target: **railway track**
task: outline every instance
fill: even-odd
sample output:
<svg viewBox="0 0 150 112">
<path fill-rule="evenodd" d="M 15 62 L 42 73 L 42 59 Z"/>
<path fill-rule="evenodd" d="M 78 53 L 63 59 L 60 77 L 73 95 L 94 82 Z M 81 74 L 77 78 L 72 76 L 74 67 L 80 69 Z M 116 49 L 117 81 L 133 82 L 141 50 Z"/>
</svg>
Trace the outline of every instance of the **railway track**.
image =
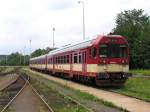
<svg viewBox="0 0 150 112">
<path fill-rule="evenodd" d="M 128 78 L 146 78 L 150 79 L 150 76 L 146 75 L 140 75 L 134 74 L 130 77 Z"/>
<path fill-rule="evenodd" d="M 27 112 L 25 111 L 32 112 L 36 112 L 40 111 L 49 112 L 54 112 L 52 108 L 46 103 L 44 99 L 30 83 L 29 80 L 20 76 L 19 77 L 16 82 L 11 85 L 8 85 L 10 86 L 6 88 L 4 92 L 9 93 L 8 97 L 6 97 L 2 96 L 0 100 L 1 100 L 0 102 L 2 103 L 3 109 L 0 111 L 2 112 L 15 110 L 15 112 Z M 38 108 L 39 107 L 41 108 Z"/>
<path fill-rule="evenodd" d="M 3 83 L 1 83 L 0 84 L 2 84 L 1 87 L 2 87 L 3 84 L 3 89 L 0 91 L 0 111 L 2 111 L 2 110 L 8 103 L 9 101 L 10 103 L 11 99 L 13 99 L 15 96 L 23 86 L 25 83 L 23 79 L 20 77 L 18 75 L 16 80 L 13 81 L 15 82 L 11 81 L 14 83 L 7 82 L 9 81 L 7 79 L 5 83 L 4 84 L 5 79 L 4 81 L 3 79 Z"/>
<path fill-rule="evenodd" d="M 18 79 L 18 75 L 16 74 L 8 74 L 6 75 L 0 76 L 0 91 L 1 91 L 6 88 L 13 83 Z"/>
<path fill-rule="evenodd" d="M 128 110 L 128 111 L 135 112 L 150 112 L 150 103 L 148 102 L 143 101 L 135 98 L 123 95 L 113 92 L 93 87 L 89 87 L 85 85 L 84 85 L 74 82 L 62 79 L 48 75 L 42 74 L 37 74 L 40 75 L 42 77 L 47 79 L 58 83 L 62 85 L 67 86 L 70 88 L 76 89 L 81 91 L 86 92 L 97 97 L 97 98 L 114 103 L 116 106 L 121 107 Z"/>
<path fill-rule="evenodd" d="M 37 87 L 37 91 L 43 96 L 44 96 L 44 100 L 45 98 L 48 104 L 49 102 L 49 106 L 50 104 L 56 112 L 58 112 L 60 111 L 56 108 L 61 108 L 63 111 L 64 107 L 67 111 L 69 109 L 68 106 L 68 104 L 70 108 L 71 106 L 75 109 L 73 110 L 78 110 L 79 108 L 79 112 L 81 108 L 84 109 L 84 112 L 86 111 L 87 112 L 95 112 L 92 109 L 83 104 L 77 100 L 71 97 L 70 96 L 58 91 L 56 93 L 56 90 L 54 89 L 51 90 L 50 88 L 49 90 L 51 91 L 46 91 L 46 92 L 41 89 L 41 87 L 39 87 L 37 86 L 43 85 L 42 88 L 43 88 L 49 89 L 47 87 L 48 86 L 44 86 L 45 84 L 32 78 L 30 78 L 31 82 L 36 89 Z M 57 105 L 63 105 L 58 107 L 57 106 Z M 51 94 L 46 94 L 49 93 Z"/>
<path fill-rule="evenodd" d="M 90 112 L 94 112 L 92 109 L 81 103 L 77 100 L 68 95 L 66 95 L 62 93 L 59 92 L 59 94 L 60 94 L 67 98 L 78 105 L 84 108 Z"/>
</svg>

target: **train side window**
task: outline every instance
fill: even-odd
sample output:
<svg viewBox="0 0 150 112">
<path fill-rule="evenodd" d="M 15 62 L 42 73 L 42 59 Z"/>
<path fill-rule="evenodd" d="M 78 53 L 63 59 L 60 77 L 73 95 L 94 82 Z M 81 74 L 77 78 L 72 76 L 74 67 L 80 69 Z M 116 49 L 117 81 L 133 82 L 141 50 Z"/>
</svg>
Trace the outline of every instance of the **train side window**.
<svg viewBox="0 0 150 112">
<path fill-rule="evenodd" d="M 91 51 L 92 57 L 96 57 L 97 53 L 97 49 L 94 47 L 94 49 L 93 47 Z"/>
<path fill-rule="evenodd" d="M 59 56 L 59 64 L 61 64 L 61 56 Z"/>
<path fill-rule="evenodd" d="M 108 46 L 105 44 L 101 44 L 99 48 L 99 56 L 102 57 L 107 57 L 108 53 Z"/>
<path fill-rule="evenodd" d="M 82 63 L 82 59 L 80 54 L 79 57 L 79 63 Z"/>
<path fill-rule="evenodd" d="M 67 63 L 69 63 L 69 55 L 67 55 Z"/>
<path fill-rule="evenodd" d="M 51 64 L 55 63 L 54 62 L 54 57 L 52 57 L 52 63 Z M 56 62 L 56 61 L 55 60 L 55 62 Z"/>
<path fill-rule="evenodd" d="M 61 64 L 65 63 L 64 62 L 64 59 L 62 55 L 61 57 Z"/>
<path fill-rule="evenodd" d="M 64 63 L 64 56 L 62 56 L 62 63 Z"/>
<path fill-rule="evenodd" d="M 59 62 L 59 60 L 57 56 L 57 65 Z"/>
<path fill-rule="evenodd" d="M 50 59 L 48 59 L 48 64 L 50 64 Z"/>
<path fill-rule="evenodd" d="M 59 55 L 58 58 L 58 65 L 60 61 Z"/>
<path fill-rule="evenodd" d="M 52 59 L 51 57 L 50 62 L 52 65 Z"/>
<path fill-rule="evenodd" d="M 70 62 L 72 65 L 73 61 L 73 57 L 71 53 L 70 58 Z"/>
<path fill-rule="evenodd" d="M 56 62 L 58 65 L 58 57 L 56 57 Z"/>
<path fill-rule="evenodd" d="M 63 56 L 63 62 L 65 65 L 65 56 Z"/>
<path fill-rule="evenodd" d="M 74 63 L 77 63 L 78 61 L 77 62 L 78 58 L 77 54 L 75 54 L 74 57 Z"/>
<path fill-rule="evenodd" d="M 56 58 L 58 57 L 54 57 L 52 58 L 53 62 L 52 64 L 56 64 Z"/>
<path fill-rule="evenodd" d="M 55 63 L 57 64 L 57 56 L 55 59 Z"/>
<path fill-rule="evenodd" d="M 91 47 L 89 50 L 89 54 L 91 57 Z"/>
<path fill-rule="evenodd" d="M 57 64 L 59 64 L 59 55 L 57 58 L 58 63 L 57 61 Z"/>
<path fill-rule="evenodd" d="M 66 65 L 67 61 L 67 56 L 64 56 L 64 62 Z"/>
<path fill-rule="evenodd" d="M 61 55 L 60 58 L 60 64 L 62 64 L 62 60 L 63 60 Z"/>
<path fill-rule="evenodd" d="M 58 59 L 58 65 L 59 63 L 59 56 L 57 57 Z"/>
</svg>

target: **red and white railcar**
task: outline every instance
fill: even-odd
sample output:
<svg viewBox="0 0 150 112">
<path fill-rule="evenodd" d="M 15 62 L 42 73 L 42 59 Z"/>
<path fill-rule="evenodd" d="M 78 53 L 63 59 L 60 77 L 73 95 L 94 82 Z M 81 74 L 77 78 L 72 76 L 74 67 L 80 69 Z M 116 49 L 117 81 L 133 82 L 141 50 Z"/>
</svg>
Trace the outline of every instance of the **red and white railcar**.
<svg viewBox="0 0 150 112">
<path fill-rule="evenodd" d="M 98 85 L 102 86 L 109 85 L 123 85 L 126 79 L 127 79 L 129 68 L 129 47 L 125 37 L 118 35 L 108 35 L 104 36 L 98 35 L 97 38 L 93 39 L 85 40 L 81 42 L 74 44 L 68 45 L 58 49 L 52 51 L 48 54 L 43 56 L 31 59 L 31 62 L 30 67 L 36 69 L 45 70 L 53 74 L 58 74 L 56 75 L 65 76 L 74 79 L 85 81 L 92 81 Z M 44 62 L 42 63 L 38 63 L 40 62 L 36 60 L 40 60 Z M 36 62 L 34 64 L 34 66 L 32 62 Z"/>
<path fill-rule="evenodd" d="M 47 64 L 46 60 L 47 62 L 46 58 L 47 60 L 47 55 L 44 55 L 30 59 L 30 68 L 33 68 L 40 71 L 45 70 L 46 70 L 47 66 L 46 68 Z"/>
</svg>

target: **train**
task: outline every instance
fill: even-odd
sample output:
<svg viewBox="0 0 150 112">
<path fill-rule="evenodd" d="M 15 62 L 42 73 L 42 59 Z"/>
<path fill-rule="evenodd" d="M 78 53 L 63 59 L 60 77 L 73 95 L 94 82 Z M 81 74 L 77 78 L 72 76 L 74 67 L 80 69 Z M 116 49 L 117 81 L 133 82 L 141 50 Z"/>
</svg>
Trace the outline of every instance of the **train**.
<svg viewBox="0 0 150 112">
<path fill-rule="evenodd" d="M 123 86 L 128 78 L 129 74 L 129 46 L 126 37 L 124 37 L 120 35 L 98 35 L 93 39 L 89 39 L 78 42 L 73 44 L 69 44 L 65 46 L 63 46 L 57 49 L 50 51 L 48 54 L 36 57 L 30 59 L 30 68 L 36 70 L 44 72 L 46 72 L 50 75 L 54 75 L 60 77 L 68 78 L 68 79 L 80 81 L 82 82 L 95 84 L 98 86 Z"/>
</svg>

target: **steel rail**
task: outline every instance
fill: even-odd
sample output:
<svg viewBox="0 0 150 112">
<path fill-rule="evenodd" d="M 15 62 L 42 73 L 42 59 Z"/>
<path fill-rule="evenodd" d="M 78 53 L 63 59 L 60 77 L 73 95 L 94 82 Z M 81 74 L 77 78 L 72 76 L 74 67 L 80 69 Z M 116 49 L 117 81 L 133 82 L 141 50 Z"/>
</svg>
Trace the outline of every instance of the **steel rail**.
<svg viewBox="0 0 150 112">
<path fill-rule="evenodd" d="M 81 103 L 77 100 L 69 96 L 59 92 L 59 94 L 60 94 L 72 101 L 78 105 L 82 107 L 91 112 L 95 112 L 94 111 L 83 104 Z"/>
<path fill-rule="evenodd" d="M 3 109 L 1 112 L 4 112 L 10 105 L 16 98 L 23 90 L 26 86 L 27 84 L 27 82 L 25 82 L 25 83 L 18 93 L 11 99 Z"/>
<path fill-rule="evenodd" d="M 140 75 L 136 74 L 138 75 L 134 74 L 130 77 L 128 78 L 150 78 L 150 76 L 148 75 Z"/>
<path fill-rule="evenodd" d="M 37 91 L 30 83 L 29 81 L 29 77 L 28 75 L 28 79 L 25 79 L 23 76 L 19 75 L 24 79 L 25 83 L 19 91 L 7 104 L 3 109 L 1 112 L 7 111 L 6 110 L 10 105 L 14 100 L 15 102 L 15 100 L 18 96 L 18 95 L 22 94 L 21 93 L 27 85 L 28 83 L 31 88 L 35 93 L 44 103 L 50 111 L 50 112 L 54 112 L 54 111 L 47 103 L 43 98 Z"/>
<path fill-rule="evenodd" d="M 51 112 L 53 112 L 55 111 L 51 108 L 53 107 L 50 107 L 46 101 L 44 99 L 37 91 L 31 84 L 27 79 L 27 82 L 35 93 L 36 93 L 37 96 L 41 99 Z"/>
<path fill-rule="evenodd" d="M 88 108 L 88 107 L 81 103 L 77 100 L 69 96 L 59 92 L 59 94 L 60 94 L 65 97 L 67 98 L 78 105 L 82 107 L 91 112 L 95 112 L 93 110 Z M 54 112 L 54 111 L 47 103 L 43 98 L 37 91 L 30 83 L 29 80 L 28 82 L 31 86 L 33 89 L 34 91 L 35 89 L 35 91 L 44 102 L 45 104 L 46 102 L 46 104 L 51 111 Z M 29 76 L 28 75 L 28 77 L 29 77 Z"/>
<path fill-rule="evenodd" d="M 15 79 L 13 79 L 15 76 L 13 76 L 17 74 L 9 74 L 9 76 L 10 78 L 11 76 L 12 80 L 8 82 L 11 82 L 9 83 L 7 82 L 8 85 L 5 84 L 5 87 L 4 84 L 1 88 L 0 86 L 0 91 L 2 91 L 10 85 L 16 81 L 19 77 L 18 75 Z M 9 78 L 8 77 L 7 77 L 8 75 L 7 76 L 3 76 L 1 77 L 5 78 L 5 77 Z"/>
</svg>

